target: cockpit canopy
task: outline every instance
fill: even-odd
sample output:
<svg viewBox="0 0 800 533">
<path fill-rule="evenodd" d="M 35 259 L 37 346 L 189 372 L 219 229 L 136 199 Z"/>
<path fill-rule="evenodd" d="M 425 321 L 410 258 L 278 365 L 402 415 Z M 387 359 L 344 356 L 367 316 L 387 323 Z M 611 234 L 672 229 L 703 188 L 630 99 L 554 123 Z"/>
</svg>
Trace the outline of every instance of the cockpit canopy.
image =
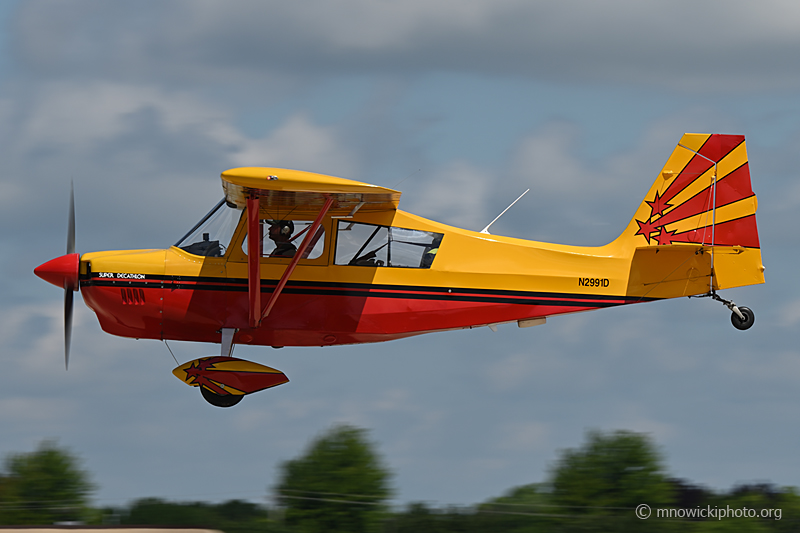
<svg viewBox="0 0 800 533">
<path fill-rule="evenodd" d="M 413 229 L 378 225 L 347 220 L 340 220 L 333 226 L 336 236 L 333 265 L 408 268 L 431 268 L 444 234 Z M 175 246 L 194 255 L 209 257 L 221 257 L 225 256 L 244 211 L 223 199 L 184 236 Z M 273 258 L 293 257 L 299 244 L 313 223 L 309 220 L 284 220 L 262 219 L 260 224 L 263 253 L 262 257 Z M 326 245 L 324 226 L 318 226 L 301 258 L 312 260 L 321 257 Z M 241 242 L 241 251 L 246 255 L 248 251 L 246 234 Z"/>
</svg>

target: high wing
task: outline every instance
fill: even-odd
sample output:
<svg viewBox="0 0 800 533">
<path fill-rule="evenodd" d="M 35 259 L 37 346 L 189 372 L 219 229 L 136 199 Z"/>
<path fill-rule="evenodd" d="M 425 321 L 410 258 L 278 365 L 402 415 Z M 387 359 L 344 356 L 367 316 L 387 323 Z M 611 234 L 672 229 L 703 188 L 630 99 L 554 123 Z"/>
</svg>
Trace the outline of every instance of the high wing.
<svg viewBox="0 0 800 533">
<path fill-rule="evenodd" d="M 306 213 L 317 213 L 328 198 L 334 199 L 330 210 L 333 214 L 341 216 L 349 214 L 353 209 L 368 211 L 396 210 L 401 195 L 399 191 L 357 181 L 308 172 L 276 168 L 254 167 L 243 167 L 229 170 L 222 173 L 223 188 L 228 202 L 244 209 L 247 199 L 255 195 L 259 198 L 259 208 L 266 217 L 278 218 L 278 213 L 286 214 L 290 211 Z"/>
<path fill-rule="evenodd" d="M 261 284 L 260 261 L 262 254 L 262 239 L 248 239 L 248 271 L 249 321 L 251 327 L 257 327 L 270 312 L 326 214 L 330 213 L 337 218 L 351 217 L 358 211 L 384 211 L 397 209 L 401 193 L 391 189 L 352 180 L 301 171 L 276 168 L 252 167 L 242 167 L 223 172 L 221 176 L 227 202 L 247 211 L 248 235 L 261 234 L 261 219 L 278 219 L 291 213 L 311 213 L 315 218 L 265 306 L 261 306 Z"/>
</svg>

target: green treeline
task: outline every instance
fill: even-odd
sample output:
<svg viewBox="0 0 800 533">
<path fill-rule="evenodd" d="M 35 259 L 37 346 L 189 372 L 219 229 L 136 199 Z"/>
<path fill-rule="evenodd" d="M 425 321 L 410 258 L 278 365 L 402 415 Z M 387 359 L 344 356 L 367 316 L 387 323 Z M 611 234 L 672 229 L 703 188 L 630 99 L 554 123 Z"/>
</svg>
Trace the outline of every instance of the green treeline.
<svg viewBox="0 0 800 533">
<path fill-rule="evenodd" d="M 589 432 L 581 447 L 561 451 L 543 482 L 512 488 L 504 495 L 473 506 L 441 508 L 417 501 L 399 510 L 388 505 L 392 497 L 391 474 L 363 429 L 338 425 L 315 439 L 301 455 L 280 465 L 277 483 L 269 489 L 276 505 L 270 506 L 235 500 L 219 504 L 142 499 L 122 508 L 98 508 L 90 506 L 90 494 L 95 488 L 75 457 L 49 440 L 33 452 L 7 455 L 0 476 L 0 525 L 44 525 L 56 523 L 83 523 L 91 525 L 140 525 L 202 527 L 233 533 L 278 532 L 294 533 L 319 532 L 453 533 L 488 532 L 678 532 L 763 532 L 800 530 L 800 495 L 794 487 L 779 488 L 768 483 L 736 486 L 727 491 L 714 491 L 670 476 L 656 446 L 646 435 L 629 432 Z"/>
</svg>

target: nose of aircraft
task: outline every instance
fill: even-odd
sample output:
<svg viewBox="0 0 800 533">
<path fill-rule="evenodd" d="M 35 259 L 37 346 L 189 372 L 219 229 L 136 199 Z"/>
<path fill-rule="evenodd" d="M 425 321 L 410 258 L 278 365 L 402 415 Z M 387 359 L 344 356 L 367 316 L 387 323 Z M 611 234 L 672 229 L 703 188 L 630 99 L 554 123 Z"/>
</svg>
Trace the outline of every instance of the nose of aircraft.
<svg viewBox="0 0 800 533">
<path fill-rule="evenodd" d="M 34 272 L 37 276 L 46 281 L 61 288 L 68 288 L 76 292 L 79 287 L 79 270 L 80 254 L 76 253 L 61 256 L 51 260 L 35 268 Z"/>
</svg>

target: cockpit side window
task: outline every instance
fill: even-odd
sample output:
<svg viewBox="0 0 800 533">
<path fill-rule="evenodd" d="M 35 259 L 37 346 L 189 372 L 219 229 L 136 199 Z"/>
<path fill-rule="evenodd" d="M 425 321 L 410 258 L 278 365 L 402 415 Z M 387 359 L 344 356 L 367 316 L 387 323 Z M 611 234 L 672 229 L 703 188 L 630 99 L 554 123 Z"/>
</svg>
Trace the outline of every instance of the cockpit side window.
<svg viewBox="0 0 800 533">
<path fill-rule="evenodd" d="M 443 234 L 403 228 L 339 221 L 337 231 L 336 254 L 334 263 L 338 265 L 415 268 L 430 268 L 439 248 Z"/>
<path fill-rule="evenodd" d="M 243 210 L 227 205 L 224 198 L 182 238 L 174 245 L 189 253 L 200 256 L 213 257 L 223 257 L 226 252 L 234 232 L 242 215 Z"/>
<path fill-rule="evenodd" d="M 262 239 L 262 257 L 281 258 L 287 258 L 295 256 L 300 245 L 313 224 L 313 221 L 301 220 L 261 220 L 260 224 Z M 323 225 L 319 225 L 316 230 L 303 254 L 302 259 L 316 259 L 322 256 L 325 246 L 325 231 Z M 245 236 L 242 245 L 242 250 L 247 254 L 248 236 Z"/>
</svg>

